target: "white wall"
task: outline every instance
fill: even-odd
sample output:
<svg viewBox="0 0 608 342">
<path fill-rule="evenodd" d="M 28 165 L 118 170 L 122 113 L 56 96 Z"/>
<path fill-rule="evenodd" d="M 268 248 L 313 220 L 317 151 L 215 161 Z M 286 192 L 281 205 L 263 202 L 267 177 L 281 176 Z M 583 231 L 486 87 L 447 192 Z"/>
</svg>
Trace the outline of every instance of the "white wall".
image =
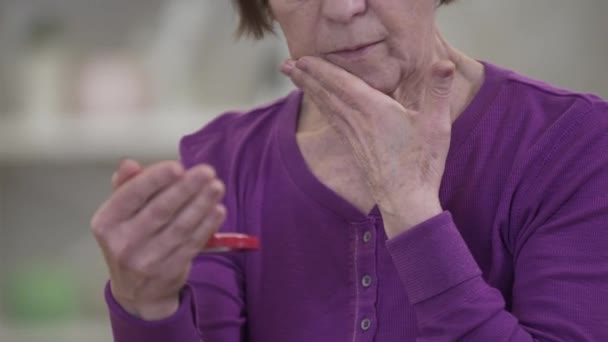
<svg viewBox="0 0 608 342">
<path fill-rule="evenodd" d="M 533 77 L 543 79 L 561 86 L 608 96 L 608 1 L 604 0 L 458 0 L 453 4 L 440 10 L 439 20 L 446 36 L 455 46 L 476 58 L 485 60 L 514 69 Z"/>
</svg>

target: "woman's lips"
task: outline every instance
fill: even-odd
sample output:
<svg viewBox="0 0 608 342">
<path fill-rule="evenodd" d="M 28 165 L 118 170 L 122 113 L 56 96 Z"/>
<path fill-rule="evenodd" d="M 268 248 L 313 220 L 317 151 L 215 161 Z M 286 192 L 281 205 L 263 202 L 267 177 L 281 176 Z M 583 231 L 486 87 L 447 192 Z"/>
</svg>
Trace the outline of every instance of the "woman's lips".
<svg viewBox="0 0 608 342">
<path fill-rule="evenodd" d="M 335 51 L 328 54 L 330 56 L 335 56 L 347 60 L 354 60 L 359 59 L 363 57 L 380 44 L 383 41 L 377 41 L 372 43 L 361 45 L 354 48 Z"/>
</svg>

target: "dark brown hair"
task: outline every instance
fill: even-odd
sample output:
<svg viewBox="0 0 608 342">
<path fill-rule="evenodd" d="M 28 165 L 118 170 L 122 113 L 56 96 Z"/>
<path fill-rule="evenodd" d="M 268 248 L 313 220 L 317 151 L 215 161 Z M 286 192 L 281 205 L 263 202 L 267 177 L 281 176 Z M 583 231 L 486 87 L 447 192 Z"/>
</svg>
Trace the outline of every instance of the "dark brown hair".
<svg viewBox="0 0 608 342">
<path fill-rule="evenodd" d="M 273 33 L 273 21 L 268 4 L 268 0 L 235 0 L 240 17 L 240 24 L 237 33 L 240 36 L 247 35 L 252 36 L 257 39 L 263 38 L 266 33 Z M 447 4 L 454 2 L 456 0 L 440 0 L 440 5 Z"/>
</svg>

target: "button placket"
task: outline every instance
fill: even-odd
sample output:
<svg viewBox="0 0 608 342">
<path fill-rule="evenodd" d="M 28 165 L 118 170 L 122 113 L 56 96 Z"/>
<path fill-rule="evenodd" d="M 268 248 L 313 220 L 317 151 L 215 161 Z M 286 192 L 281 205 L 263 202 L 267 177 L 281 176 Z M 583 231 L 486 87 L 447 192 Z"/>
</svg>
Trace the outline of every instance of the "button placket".
<svg viewBox="0 0 608 342">
<path fill-rule="evenodd" d="M 372 232 L 375 228 L 376 218 L 372 216 L 367 223 L 366 227 L 363 227 L 364 231 L 362 236 L 363 246 L 366 251 L 365 255 L 371 255 L 375 258 L 375 243 L 371 243 L 374 236 Z M 368 266 L 368 270 L 363 269 L 361 274 L 363 274 L 360 280 L 361 285 L 364 289 L 368 289 L 372 285 L 373 281 L 373 277 L 369 272 L 375 269 L 375 262 L 369 263 L 361 263 Z"/>
<path fill-rule="evenodd" d="M 357 226 L 358 242 L 357 263 L 358 288 L 359 286 L 357 302 L 358 310 L 357 324 L 360 336 L 356 341 L 371 341 L 375 335 L 375 329 L 377 294 L 377 269 L 376 271 L 377 245 L 376 240 L 378 235 L 376 228 L 376 217 L 369 217 L 367 221 Z"/>
</svg>

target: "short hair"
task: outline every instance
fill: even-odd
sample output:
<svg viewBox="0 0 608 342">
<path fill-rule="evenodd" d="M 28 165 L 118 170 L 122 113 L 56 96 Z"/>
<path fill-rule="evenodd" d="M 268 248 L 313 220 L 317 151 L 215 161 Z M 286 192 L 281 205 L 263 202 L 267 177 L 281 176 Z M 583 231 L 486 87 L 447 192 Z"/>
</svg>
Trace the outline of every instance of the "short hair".
<svg viewBox="0 0 608 342">
<path fill-rule="evenodd" d="M 270 9 L 268 3 L 269 0 L 235 0 L 240 18 L 240 23 L 237 32 L 237 36 L 251 36 L 257 39 L 261 39 L 268 33 L 273 33 L 273 21 Z M 439 5 L 449 4 L 456 0 L 439 0 Z"/>
</svg>

